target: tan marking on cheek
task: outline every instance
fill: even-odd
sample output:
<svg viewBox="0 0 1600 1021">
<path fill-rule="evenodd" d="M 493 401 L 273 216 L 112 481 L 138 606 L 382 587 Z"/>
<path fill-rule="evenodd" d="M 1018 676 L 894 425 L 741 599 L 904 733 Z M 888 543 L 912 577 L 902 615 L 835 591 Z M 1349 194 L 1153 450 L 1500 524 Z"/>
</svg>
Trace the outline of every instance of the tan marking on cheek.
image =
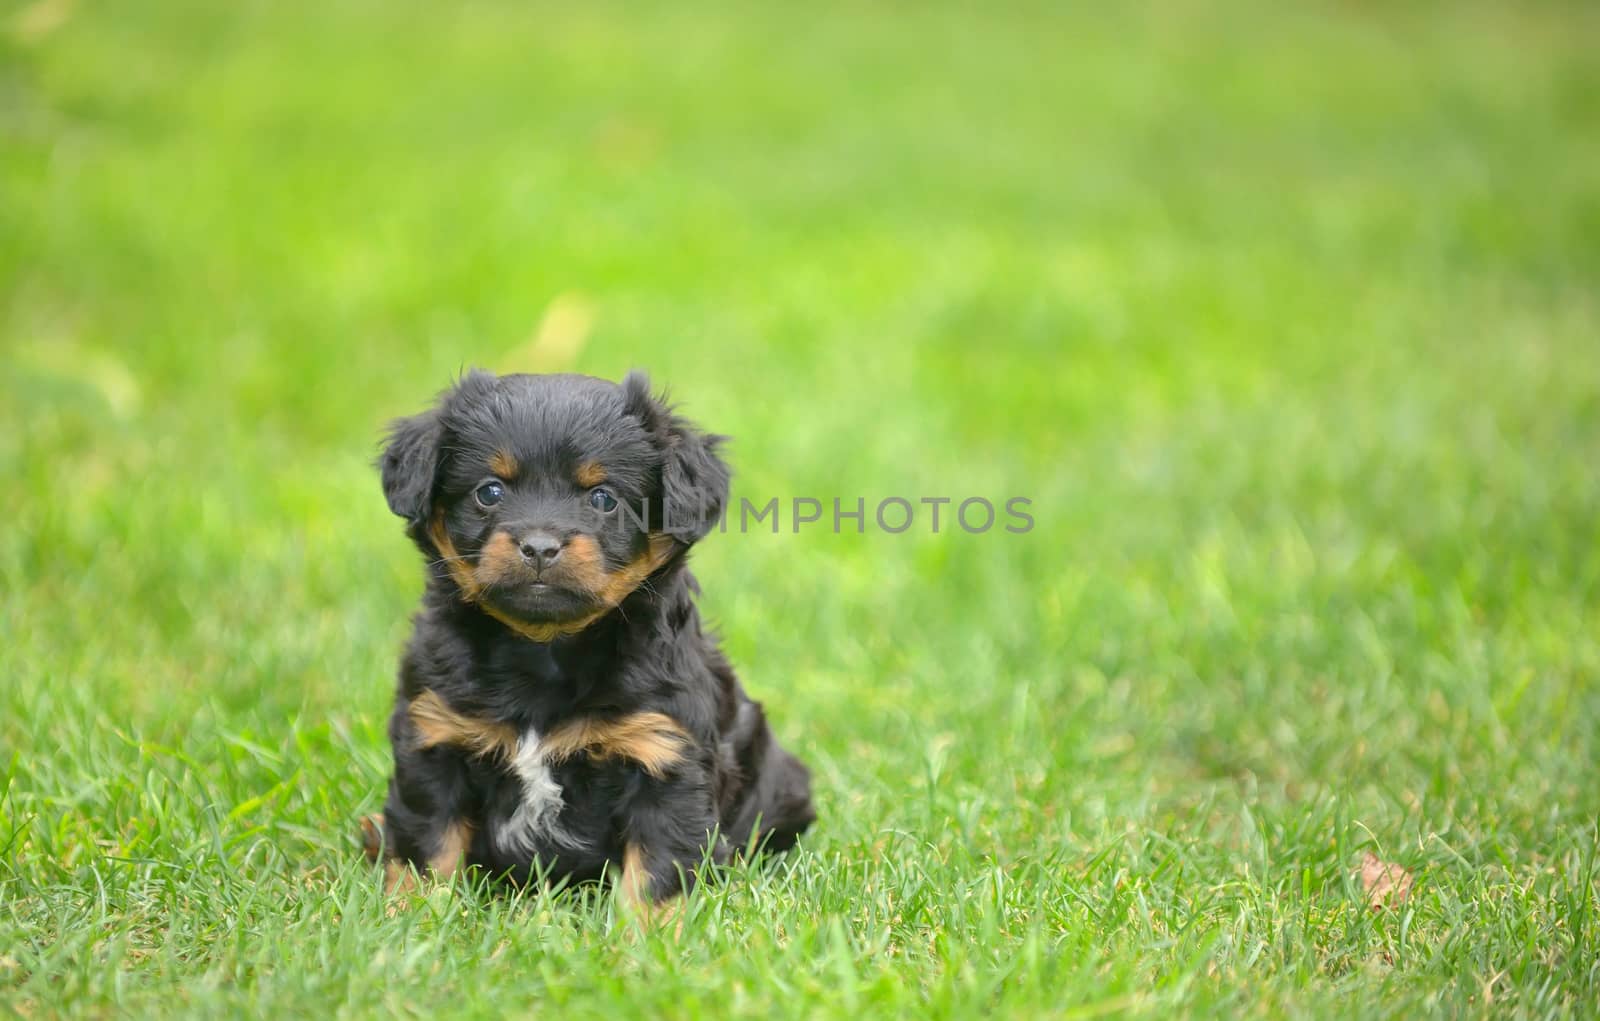
<svg viewBox="0 0 1600 1021">
<path fill-rule="evenodd" d="M 517 750 L 518 736 L 514 728 L 508 724 L 470 716 L 457 712 L 432 690 L 424 690 L 407 706 L 407 715 L 417 734 L 417 747 L 424 749 L 447 745 L 459 748 L 476 757 L 509 761 Z"/>
<path fill-rule="evenodd" d="M 505 532 L 496 532 L 479 552 L 474 573 L 474 580 L 480 591 L 509 575 L 521 570 L 523 561 L 516 543 Z"/>
<path fill-rule="evenodd" d="M 515 457 L 508 450 L 500 449 L 495 452 L 489 460 L 488 465 L 491 471 L 500 478 L 507 481 L 515 479 L 519 472 L 519 465 Z"/>
<path fill-rule="evenodd" d="M 607 575 L 603 584 L 596 591 L 597 596 L 609 607 L 615 607 L 642 584 L 644 580 L 663 565 L 675 548 L 674 540 L 660 533 L 650 533 L 647 550 L 633 561 Z"/>
<path fill-rule="evenodd" d="M 428 533 L 442 562 L 457 585 L 465 602 L 475 602 L 481 590 L 471 567 L 457 552 L 445 526 L 443 512 L 439 511 L 434 516 L 429 526 Z"/>
<path fill-rule="evenodd" d="M 583 488 L 592 488 L 603 484 L 607 479 L 607 474 L 603 467 L 597 462 L 589 461 L 578 466 L 575 475 L 575 479 L 578 485 Z"/>
<path fill-rule="evenodd" d="M 589 592 L 597 592 L 604 584 L 606 576 L 604 555 L 594 537 L 587 535 L 577 535 L 570 540 L 563 551 L 559 571 L 575 586 Z"/>
<path fill-rule="evenodd" d="M 584 754 L 597 759 L 614 759 L 633 762 L 657 779 L 664 778 L 669 770 L 684 758 L 686 751 L 693 743 L 687 732 L 672 718 L 660 712 L 641 712 L 611 719 L 589 717 L 569 721 L 555 728 L 541 739 L 541 747 L 550 761 L 559 762 Z"/>
</svg>

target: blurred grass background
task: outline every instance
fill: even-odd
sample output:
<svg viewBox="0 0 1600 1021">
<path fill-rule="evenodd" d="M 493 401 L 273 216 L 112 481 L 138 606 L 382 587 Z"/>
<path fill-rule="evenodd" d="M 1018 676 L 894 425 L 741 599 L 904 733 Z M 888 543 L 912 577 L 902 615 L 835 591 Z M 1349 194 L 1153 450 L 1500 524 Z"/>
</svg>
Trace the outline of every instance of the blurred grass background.
<svg viewBox="0 0 1600 1021">
<path fill-rule="evenodd" d="M 1600 16 L 1590 4 L 864 4 L 102 3 L 41 0 L 5 7 L 0 73 L 0 1006 L 21 1014 L 562 1012 L 576 1016 L 1424 1012 L 1580 1015 L 1600 998 L 1595 880 L 1600 626 Z M 686 940 L 622 940 L 599 900 L 464 896 L 390 921 L 352 842 L 351 820 L 381 803 L 392 670 L 421 574 L 369 466 L 379 431 L 474 363 L 503 371 L 654 372 L 696 420 L 732 436 L 738 496 L 1033 498 L 1031 534 L 716 535 L 695 553 L 708 613 L 786 740 L 816 767 L 822 820 L 800 855 L 694 899 Z M 1417 872 L 1417 891 L 1402 911 L 1368 912 L 1349 875 L 1364 848 Z"/>
</svg>

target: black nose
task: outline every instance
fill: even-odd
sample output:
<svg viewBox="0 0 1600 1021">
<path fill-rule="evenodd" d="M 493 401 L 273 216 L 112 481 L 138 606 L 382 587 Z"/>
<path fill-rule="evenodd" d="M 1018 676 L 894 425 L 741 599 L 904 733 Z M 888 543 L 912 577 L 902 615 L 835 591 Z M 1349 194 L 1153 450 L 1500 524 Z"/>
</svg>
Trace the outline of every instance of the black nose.
<svg viewBox="0 0 1600 1021">
<path fill-rule="evenodd" d="M 519 545 L 520 552 L 524 559 L 541 570 L 554 562 L 559 558 L 563 545 L 557 537 L 545 532 L 531 532 L 523 537 Z"/>
</svg>

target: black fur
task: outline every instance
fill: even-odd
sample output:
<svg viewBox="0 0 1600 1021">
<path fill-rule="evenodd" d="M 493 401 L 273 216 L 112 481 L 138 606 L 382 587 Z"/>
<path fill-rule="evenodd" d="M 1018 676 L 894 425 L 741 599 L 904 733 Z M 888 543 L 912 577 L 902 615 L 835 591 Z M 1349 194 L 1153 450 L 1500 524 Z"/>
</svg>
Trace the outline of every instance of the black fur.
<svg viewBox="0 0 1600 1021">
<path fill-rule="evenodd" d="M 748 698 L 712 636 L 703 630 L 692 598 L 698 589 L 685 564 L 687 549 L 713 529 L 727 498 L 730 471 L 718 455 L 719 438 L 702 434 L 652 395 L 644 375 L 633 373 L 620 385 L 583 376 L 504 376 L 473 371 L 440 397 L 437 407 L 395 424 L 379 462 L 386 499 L 429 560 L 424 601 L 400 665 L 396 707 L 389 726 L 395 761 L 382 825 L 386 854 L 421 870 L 440 852 L 448 827 L 465 821 L 471 834 L 466 863 L 519 882 L 537 874 L 579 882 L 618 872 L 630 845 L 642 856 L 651 898 L 669 897 L 691 883 L 702 860 L 720 862 L 749 845 L 786 850 L 813 819 L 808 770 L 774 740 L 759 704 Z M 452 746 L 423 747 L 407 706 L 429 690 L 462 715 L 545 736 L 576 719 L 610 719 L 650 711 L 667 715 L 690 737 L 682 757 L 660 778 L 633 762 L 579 756 L 547 766 L 562 795 L 556 824 L 519 845 L 510 819 L 524 800 L 524 782 L 506 762 Z M 554 536 L 565 551 L 532 582 L 533 561 L 524 554 L 509 577 L 474 592 L 460 573 L 481 566 L 487 547 L 533 534 Z M 581 574 L 580 547 L 608 573 L 646 562 L 659 565 L 611 609 L 590 595 L 601 568 Z M 519 468 L 495 507 L 480 507 L 473 492 L 495 477 L 489 466 L 497 454 L 510 454 Z M 592 490 L 573 480 L 584 465 L 599 465 L 619 509 L 605 514 L 590 503 Z M 559 627 L 571 619 L 585 622 L 577 632 L 541 640 L 511 626 Z M 563 557 L 573 558 L 572 575 L 556 573 Z"/>
</svg>

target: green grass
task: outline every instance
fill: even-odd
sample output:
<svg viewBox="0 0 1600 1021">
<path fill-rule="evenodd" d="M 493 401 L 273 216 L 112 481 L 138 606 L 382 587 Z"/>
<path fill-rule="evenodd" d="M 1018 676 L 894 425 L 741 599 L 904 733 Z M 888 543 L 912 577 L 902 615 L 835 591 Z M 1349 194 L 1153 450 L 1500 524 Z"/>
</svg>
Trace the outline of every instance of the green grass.
<svg viewBox="0 0 1600 1021">
<path fill-rule="evenodd" d="M 1600 16 L 1580 4 L 771 5 L 41 3 L 5 9 L 0 83 L 0 1009 L 21 1014 L 720 1016 L 1583 1014 L 1600 1003 L 1600 80 Z M 392 670 L 421 574 L 369 466 L 380 429 L 469 365 L 610 375 L 647 366 L 703 424 L 733 434 L 740 496 L 1031 496 L 1031 534 L 716 535 L 696 553 L 706 611 L 786 740 L 814 765 L 822 819 L 797 855 L 690 898 L 682 937 L 629 934 L 604 897 L 451 891 L 393 920 L 355 846 L 353 819 L 381 803 Z M 1400 910 L 1370 912 L 1352 873 L 1367 849 L 1416 873 L 1416 892 Z"/>
</svg>

